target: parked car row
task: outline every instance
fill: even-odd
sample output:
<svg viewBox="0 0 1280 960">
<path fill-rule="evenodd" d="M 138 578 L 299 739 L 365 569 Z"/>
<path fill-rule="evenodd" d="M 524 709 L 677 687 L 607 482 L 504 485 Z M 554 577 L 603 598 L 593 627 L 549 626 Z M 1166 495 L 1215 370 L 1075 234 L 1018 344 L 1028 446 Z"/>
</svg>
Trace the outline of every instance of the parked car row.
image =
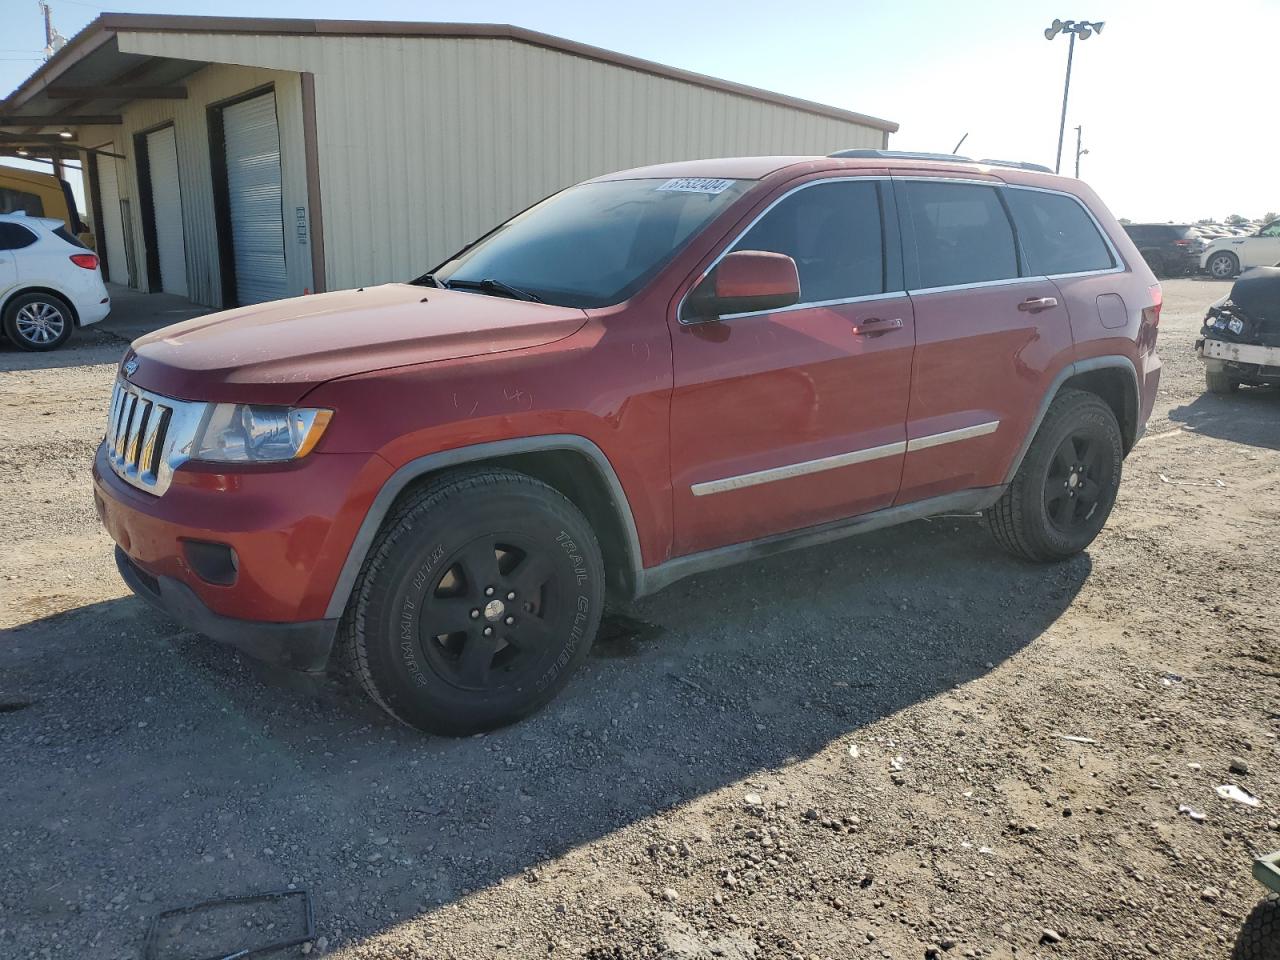
<svg viewBox="0 0 1280 960">
<path fill-rule="evenodd" d="M 1203 273 L 1220 280 L 1231 279 L 1250 267 L 1280 265 L 1280 219 L 1260 227 L 1250 235 L 1209 236 L 1199 225 L 1162 223 L 1126 224 L 1125 229 L 1157 277 L 1187 276 Z"/>
</svg>

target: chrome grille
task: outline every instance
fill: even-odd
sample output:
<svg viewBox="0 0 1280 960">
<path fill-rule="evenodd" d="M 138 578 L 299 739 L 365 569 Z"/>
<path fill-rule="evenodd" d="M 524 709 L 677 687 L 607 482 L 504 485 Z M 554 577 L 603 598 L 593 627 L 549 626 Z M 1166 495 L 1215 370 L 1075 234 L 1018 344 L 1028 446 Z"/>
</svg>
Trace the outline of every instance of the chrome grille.
<svg viewBox="0 0 1280 960">
<path fill-rule="evenodd" d="M 129 484 L 152 494 L 161 495 L 167 489 L 174 469 L 190 457 L 192 443 L 206 404 L 164 398 L 118 378 L 113 389 L 105 439 L 107 458 L 114 473 Z"/>
</svg>

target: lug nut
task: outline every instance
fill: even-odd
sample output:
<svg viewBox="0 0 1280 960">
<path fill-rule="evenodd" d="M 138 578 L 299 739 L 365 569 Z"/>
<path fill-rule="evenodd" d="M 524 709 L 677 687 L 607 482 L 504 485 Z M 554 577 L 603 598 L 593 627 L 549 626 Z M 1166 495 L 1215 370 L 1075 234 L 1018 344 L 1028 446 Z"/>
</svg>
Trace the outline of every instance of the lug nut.
<svg viewBox="0 0 1280 960">
<path fill-rule="evenodd" d="M 493 632 L 492 627 L 486 626 L 483 630 L 483 635 L 487 637 L 492 636 Z"/>
<path fill-rule="evenodd" d="M 506 598 L 509 602 L 515 600 L 517 595 L 514 591 L 507 592 Z"/>
<path fill-rule="evenodd" d="M 485 596 L 493 596 L 495 593 L 495 588 L 492 586 L 488 586 L 484 592 Z"/>
<path fill-rule="evenodd" d="M 509 626 L 514 625 L 516 619 L 512 616 L 505 617 L 505 624 Z"/>
<path fill-rule="evenodd" d="M 470 612 L 471 619 L 478 619 L 480 615 L 480 609 L 472 609 Z"/>
</svg>

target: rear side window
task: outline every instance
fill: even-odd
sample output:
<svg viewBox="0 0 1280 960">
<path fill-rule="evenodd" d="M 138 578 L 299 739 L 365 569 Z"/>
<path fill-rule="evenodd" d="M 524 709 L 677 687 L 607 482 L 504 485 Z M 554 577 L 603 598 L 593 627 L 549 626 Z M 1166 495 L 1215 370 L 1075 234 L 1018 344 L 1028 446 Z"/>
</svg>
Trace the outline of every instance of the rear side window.
<svg viewBox="0 0 1280 960">
<path fill-rule="evenodd" d="M 44 215 L 44 206 L 41 198 L 37 194 L 4 187 L 0 187 L 0 214 L 21 212 L 31 216 L 40 217 Z"/>
<path fill-rule="evenodd" d="M 1016 278 L 1019 274 L 1013 230 L 995 189 L 984 185 L 920 181 L 907 181 L 902 184 L 907 194 L 917 253 L 919 276 L 916 285 L 920 289 Z"/>
<path fill-rule="evenodd" d="M 1028 262 L 1028 274 L 1036 276 L 1050 276 L 1110 269 L 1115 263 L 1108 247 L 1091 218 L 1079 202 L 1067 195 L 1012 188 L 1006 194 Z M 1182 231 L 1171 226 L 1168 230 L 1171 239 Z"/>
<path fill-rule="evenodd" d="M 0 224 L 0 250 L 14 250 L 26 247 L 36 242 L 37 238 L 33 232 L 17 224 L 5 222 Z"/>
<path fill-rule="evenodd" d="M 88 247 L 68 231 L 65 226 L 60 226 L 53 231 L 54 234 L 64 241 L 74 246 L 84 249 L 88 249 Z"/>
<path fill-rule="evenodd" d="M 801 303 L 816 303 L 885 293 L 885 271 L 879 186 L 873 181 L 832 181 L 804 187 L 781 199 L 732 248 L 785 254 L 796 261 L 800 281 Z"/>
</svg>

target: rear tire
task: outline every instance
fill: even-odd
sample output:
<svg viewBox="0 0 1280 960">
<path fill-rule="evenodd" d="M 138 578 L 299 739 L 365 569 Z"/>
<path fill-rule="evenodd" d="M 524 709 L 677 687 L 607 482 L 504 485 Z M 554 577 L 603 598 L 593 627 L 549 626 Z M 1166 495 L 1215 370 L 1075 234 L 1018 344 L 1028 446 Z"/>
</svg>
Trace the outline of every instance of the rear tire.
<svg viewBox="0 0 1280 960">
<path fill-rule="evenodd" d="M 1215 394 L 1224 395 L 1236 393 L 1242 382 L 1224 371 L 1212 371 L 1206 370 L 1206 384 L 1208 391 Z"/>
<path fill-rule="evenodd" d="M 1240 266 L 1238 258 L 1232 253 L 1224 251 L 1214 254 L 1207 262 L 1206 269 L 1213 278 L 1223 280 L 1231 279 L 1240 272 Z"/>
<path fill-rule="evenodd" d="M 41 352 L 56 349 L 69 339 L 74 325 L 73 312 L 67 302 L 55 295 L 42 292 L 31 292 L 15 295 L 5 307 L 3 318 L 4 333 L 19 349 L 32 352 Z"/>
<path fill-rule="evenodd" d="M 1053 401 L 1010 486 L 996 503 L 985 512 L 986 523 L 996 542 L 1011 553 L 1031 561 L 1048 562 L 1064 560 L 1086 549 L 1101 531 L 1113 507 L 1120 482 L 1124 449 L 1119 426 L 1112 410 L 1097 394 L 1065 388 Z"/>
<path fill-rule="evenodd" d="M 1232 960 L 1280 960 L 1280 895 L 1272 894 L 1257 905 L 1248 916 L 1238 936 L 1232 955 Z"/>
<path fill-rule="evenodd" d="M 406 497 L 388 519 L 372 546 L 343 619 L 340 636 L 348 666 L 366 693 L 395 719 L 428 732 L 459 736 L 490 730 L 519 720 L 553 699 L 588 654 L 599 624 L 604 600 L 604 568 L 595 535 L 582 513 L 559 492 L 529 476 L 501 469 L 472 469 L 443 475 Z"/>
</svg>

